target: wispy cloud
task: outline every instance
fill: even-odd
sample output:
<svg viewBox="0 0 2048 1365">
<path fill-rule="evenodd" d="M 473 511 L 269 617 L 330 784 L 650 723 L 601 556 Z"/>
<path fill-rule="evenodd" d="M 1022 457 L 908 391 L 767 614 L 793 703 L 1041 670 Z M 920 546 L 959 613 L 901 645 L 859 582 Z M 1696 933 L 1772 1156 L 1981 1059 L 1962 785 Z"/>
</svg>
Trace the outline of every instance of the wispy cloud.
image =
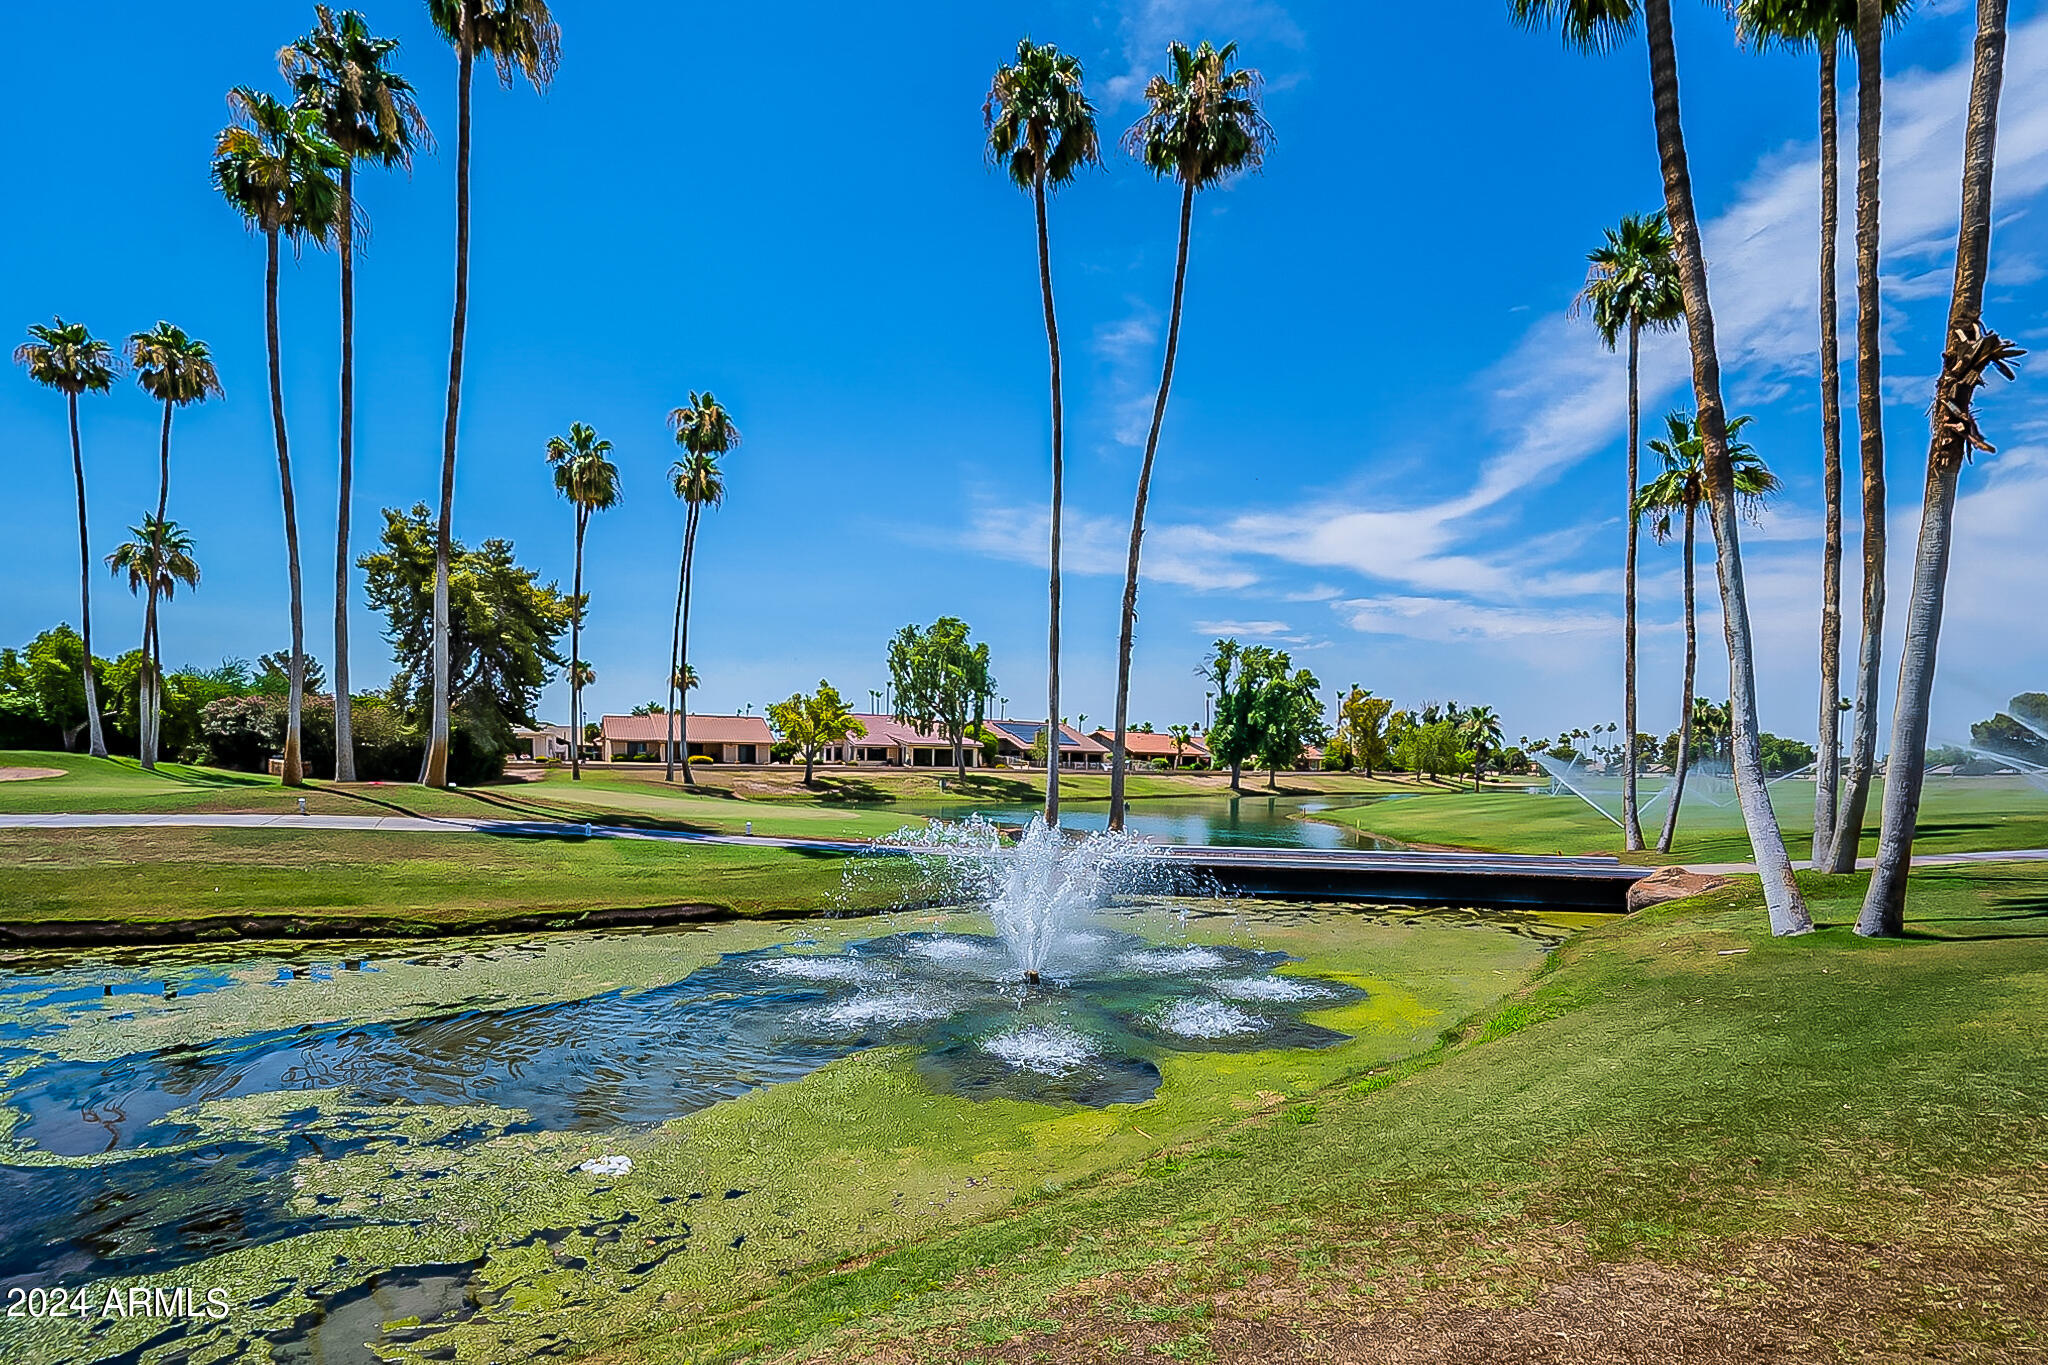
<svg viewBox="0 0 2048 1365">
<path fill-rule="evenodd" d="M 1177 39 L 1192 44 L 1205 39 L 1216 42 L 1234 41 L 1267 49 L 1277 48 L 1297 52 L 1306 48 L 1306 36 L 1284 8 L 1271 0 L 1131 0 L 1122 6 L 1120 33 L 1126 69 L 1105 82 L 1104 89 L 1110 105 L 1137 102 L 1149 77 L 1161 68 L 1168 43 Z M 1293 73 L 1266 69 L 1266 75 L 1277 83 L 1285 83 Z M 1247 51 L 1247 63 L 1257 67 L 1270 58 Z"/>
</svg>

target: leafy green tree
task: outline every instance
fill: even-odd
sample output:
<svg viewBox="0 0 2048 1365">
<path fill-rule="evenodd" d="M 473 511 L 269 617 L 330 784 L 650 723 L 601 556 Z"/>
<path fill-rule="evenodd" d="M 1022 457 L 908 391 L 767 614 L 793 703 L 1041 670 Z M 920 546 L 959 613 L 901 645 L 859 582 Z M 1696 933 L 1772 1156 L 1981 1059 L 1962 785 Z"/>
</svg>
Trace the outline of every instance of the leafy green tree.
<svg viewBox="0 0 2048 1365">
<path fill-rule="evenodd" d="M 81 635 L 67 624 L 61 624 L 37 635 L 20 650 L 0 651 L 0 691 L 6 694 L 9 712 L 46 728 L 66 751 L 71 750 L 87 727 L 90 712 L 85 687 L 85 653 Z"/>
<path fill-rule="evenodd" d="M 1376 769 L 1387 767 L 1389 757 L 1385 726 L 1394 709 L 1391 700 L 1374 696 L 1370 690 L 1354 685 L 1340 701 L 1338 707 L 1338 721 L 1333 742 L 1340 743 L 1369 779 Z"/>
<path fill-rule="evenodd" d="M 1669 0 L 1507 0 L 1511 19 L 1531 27 L 1557 23 L 1569 45 L 1601 53 L 1620 46 L 1642 18 L 1649 58 L 1651 105 L 1668 221 L 1671 225 L 1691 352 L 1694 395 L 1703 445 L 1709 496 L 1709 517 L 1717 545 L 1717 566 L 1737 723 L 1735 775 L 1738 799 L 1758 867 L 1772 933 L 1782 935 L 1810 932 L 1813 922 L 1792 875 L 1791 864 L 1761 768 L 1756 705 L 1756 662 L 1740 546 L 1738 498 L 1726 447 L 1726 421 L 1714 320 L 1680 110 L 1678 68 Z"/>
<path fill-rule="evenodd" d="M 816 758 L 826 748 L 866 734 L 866 725 L 852 713 L 850 707 L 829 682 L 822 680 L 813 694 L 794 693 L 786 701 L 770 703 L 767 709 L 767 719 L 782 741 L 795 745 L 804 762 L 804 785 L 812 785 Z"/>
<path fill-rule="evenodd" d="M 987 644 L 970 642 L 970 627 L 961 619 L 945 615 L 923 630 L 913 624 L 904 626 L 889 644 L 888 660 L 895 702 L 895 719 L 933 733 L 943 732 L 951 742 L 957 775 L 965 779 L 965 741 L 970 727 L 979 728 L 984 723 L 987 699 L 997 690 Z"/>
<path fill-rule="evenodd" d="M 228 94 L 234 120 L 217 138 L 212 173 L 215 188 L 266 242 L 265 317 L 273 432 L 280 472 L 287 554 L 293 655 L 296 662 L 304 653 L 303 592 L 295 498 L 284 407 L 277 297 L 281 240 L 289 239 L 296 249 L 307 241 L 323 244 L 335 233 L 341 202 L 333 175 L 346 158 L 325 132 L 318 112 L 286 105 L 269 95 L 240 85 Z M 290 713 L 283 741 L 283 780 L 286 786 L 302 786 L 302 677 L 295 661 Z"/>
<path fill-rule="evenodd" d="M 572 733 L 579 733 L 583 724 L 581 699 L 586 680 L 586 667 L 580 657 L 580 629 L 588 603 L 583 588 L 584 545 L 588 526 L 594 513 L 614 507 L 619 499 L 618 470 L 609 458 L 613 447 L 585 423 L 573 423 L 567 436 L 550 437 L 546 447 L 547 458 L 554 471 L 554 481 L 558 492 L 571 503 L 574 513 L 575 532 L 570 671 Z M 571 781 L 580 781 L 581 746 L 572 746 Z"/>
<path fill-rule="evenodd" d="M 2009 380 L 2021 349 L 1984 325 L 1983 308 L 1990 242 L 1995 139 L 2006 42 L 2006 0 L 1979 0 L 1953 286 L 1944 350 L 1932 410 L 1935 415 L 1926 466 L 1922 516 L 1906 623 L 1876 862 L 1856 928 L 1858 934 L 1894 936 L 1903 933 L 1906 891 L 1920 800 L 1939 637 L 1954 530 L 1957 488 L 1961 468 L 1977 450 L 1994 451 L 1972 412 L 1975 395 L 1994 368 Z M 1859 48 L 1875 48 L 1873 19 L 1859 13 Z"/>
<path fill-rule="evenodd" d="M 742 437 L 728 412 L 709 390 L 689 395 L 689 405 L 672 410 L 669 421 L 674 438 L 686 455 L 670 467 L 672 491 L 685 504 L 686 512 L 672 640 L 669 706 L 670 722 L 666 759 L 666 780 L 674 780 L 678 744 L 687 753 L 688 684 L 684 673 L 689 652 L 689 622 L 696 543 L 703 510 L 722 505 L 726 491 L 720 458 L 740 445 Z M 694 785 L 694 777 L 687 761 L 682 766 L 685 785 Z M 681 722 L 680 739 L 677 733 L 677 719 Z"/>
<path fill-rule="evenodd" d="M 373 35 L 361 13 L 347 9 L 337 16 L 327 4 L 316 4 L 316 26 L 279 53 L 280 68 L 292 87 L 299 107 L 318 111 L 324 132 L 342 154 L 335 219 L 339 261 L 340 305 L 339 471 L 335 579 L 335 777 L 343 783 L 356 780 L 348 667 L 348 637 L 355 399 L 354 352 L 354 239 L 360 211 L 353 182 L 358 162 L 410 170 L 415 150 L 431 148 L 431 136 L 411 84 L 388 65 L 400 43 Z"/>
<path fill-rule="evenodd" d="M 1607 350 L 1613 351 L 1625 335 L 1628 355 L 1628 425 L 1625 502 L 1633 501 L 1639 480 L 1640 416 L 1639 353 L 1642 332 L 1673 330 L 1684 316 L 1670 227 L 1663 213 L 1624 216 L 1617 227 L 1606 229 L 1604 243 L 1587 255 L 1590 267 L 1587 281 L 1574 306 L 1589 312 Z M 1637 680 L 1637 587 L 1638 519 L 1627 518 L 1624 587 L 1624 723 L 1630 736 L 1636 734 Z M 1644 844 L 1638 809 L 1636 753 L 1631 739 L 1625 756 L 1622 794 L 1624 837 L 1628 850 L 1640 850 Z"/>
<path fill-rule="evenodd" d="M 1047 191 L 1070 184 L 1083 167 L 1099 164 L 1099 142 L 1093 107 L 1084 92 L 1081 61 L 1050 44 L 1036 44 L 1025 38 L 1018 45 L 1016 62 L 998 68 L 983 106 L 987 158 L 1005 168 L 1013 184 L 1032 193 L 1036 223 L 1039 274 L 1050 360 L 1051 410 L 1051 482 L 1047 716 L 1060 715 L 1061 568 L 1063 504 L 1063 424 L 1062 361 L 1051 275 Z M 1059 773 L 1056 759 L 1046 762 L 1045 822 L 1050 827 L 1059 824 Z"/>
<path fill-rule="evenodd" d="M 32 324 L 27 330 L 31 339 L 17 347 L 13 354 L 15 362 L 25 367 L 31 380 L 62 393 L 66 398 L 75 486 L 80 559 L 83 709 L 90 757 L 105 758 L 107 754 L 91 660 L 90 557 L 85 477 L 78 414 L 78 397 L 84 393 L 107 393 L 115 377 L 115 356 L 109 343 L 92 336 L 83 324 L 67 324 L 58 316 L 51 325 Z"/>
<path fill-rule="evenodd" d="M 223 393 L 208 344 L 166 321 L 159 321 L 153 329 L 131 333 L 127 343 L 127 359 L 141 388 L 163 406 L 160 441 L 159 495 L 155 520 L 167 524 L 172 425 L 175 410 Z M 160 748 L 160 721 L 164 675 L 161 648 L 157 638 L 158 591 L 151 585 L 145 607 L 145 647 L 147 668 L 141 689 L 139 721 L 144 765 L 153 767 Z"/>
<path fill-rule="evenodd" d="M 1317 678 L 1307 669 L 1288 670 L 1289 661 L 1283 652 L 1277 656 L 1277 668 L 1259 689 L 1252 705 L 1253 725 L 1258 734 L 1256 756 L 1269 773 L 1269 788 L 1277 788 L 1277 772 L 1281 767 L 1293 768 L 1298 764 L 1306 748 L 1323 740 L 1327 734 Z"/>
<path fill-rule="evenodd" d="M 552 583 L 542 584 L 536 572 L 517 564 L 511 542 L 493 537 L 472 550 L 457 542 L 450 581 L 451 675 L 454 703 L 467 749 L 461 764 L 473 780 L 502 770 L 503 757 L 512 750 L 512 729 L 535 726 L 534 709 L 556 670 L 566 666 L 557 646 L 574 616 L 570 600 Z M 386 635 L 399 666 L 390 691 L 406 722 L 431 738 L 438 533 L 423 502 L 406 512 L 385 508 L 381 549 L 358 559 L 366 574 L 369 602 L 387 618 Z"/>
<path fill-rule="evenodd" d="M 1241 171 L 1259 169 L 1272 133 L 1259 105 L 1263 77 L 1256 70 L 1234 66 L 1236 43 L 1218 49 L 1205 42 L 1193 51 L 1178 41 L 1169 44 L 1167 73 L 1154 75 L 1144 90 L 1146 111 L 1126 133 L 1122 143 L 1156 178 L 1177 180 L 1182 190 L 1176 267 L 1163 365 L 1138 481 L 1131 526 L 1121 616 L 1108 825 L 1121 830 L 1124 821 L 1125 737 L 1135 627 L 1141 543 L 1154 465 L 1177 355 L 1194 199 L 1199 191 L 1222 184 Z"/>
<path fill-rule="evenodd" d="M 1660 544 L 1671 540 L 1674 518 L 1683 519 L 1683 568 L 1682 577 L 1686 644 L 1682 671 L 1681 712 L 1686 710 L 1693 695 L 1697 658 L 1697 632 L 1695 574 L 1695 534 L 1698 509 L 1708 498 L 1704 443 L 1695 416 L 1676 411 L 1666 416 L 1666 437 L 1650 441 L 1650 449 L 1661 458 L 1662 472 L 1639 490 L 1633 510 L 1635 518 L 1652 520 L 1653 534 Z M 1734 470 L 1734 487 L 1747 516 L 1756 516 L 1764 500 L 1779 490 L 1782 483 L 1741 435 L 1752 419 L 1741 414 L 1726 423 L 1726 455 Z M 1689 745 L 1683 735 L 1674 763 L 1672 785 L 1657 850 L 1670 853 L 1690 760 Z"/>
<path fill-rule="evenodd" d="M 145 595 L 147 601 L 138 682 L 138 755 L 143 768 L 154 770 L 160 751 L 156 712 L 161 680 L 161 650 L 158 636 L 157 603 L 171 600 L 179 583 L 196 590 L 200 576 L 191 536 L 174 522 L 146 515 L 142 525 L 130 529 L 132 539 L 117 547 L 105 561 L 113 572 L 126 575 L 131 592 Z"/>
<path fill-rule="evenodd" d="M 466 341 L 471 213 L 470 185 L 473 75 L 478 56 L 491 59 L 503 86 L 510 88 L 515 72 L 523 74 L 536 91 L 544 92 L 559 66 L 560 34 L 544 0 L 427 0 L 430 19 L 455 50 L 457 61 L 456 218 L 455 271 L 448 386 L 444 425 L 436 553 L 431 723 L 423 783 L 432 787 L 446 787 L 452 731 L 453 659 L 450 583 L 454 551 L 452 520 L 457 454 L 457 435 Z"/>
<path fill-rule="evenodd" d="M 1267 696 L 1268 690 L 1285 684 L 1292 664 L 1286 653 L 1263 645 L 1242 646 L 1234 639 L 1218 639 L 1199 673 L 1216 688 L 1215 716 L 1207 740 L 1214 762 L 1230 768 L 1232 790 L 1240 790 L 1243 765 L 1258 760 L 1271 748 L 1277 752 L 1281 745 L 1269 737 L 1265 728 L 1273 718 Z"/>
</svg>

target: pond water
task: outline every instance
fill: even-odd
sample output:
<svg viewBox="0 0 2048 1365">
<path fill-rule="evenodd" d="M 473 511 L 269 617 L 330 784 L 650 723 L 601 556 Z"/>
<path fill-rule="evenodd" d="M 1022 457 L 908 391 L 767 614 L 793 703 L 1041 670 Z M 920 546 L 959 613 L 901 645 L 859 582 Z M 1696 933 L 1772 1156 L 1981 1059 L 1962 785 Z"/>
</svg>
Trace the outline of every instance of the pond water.
<svg viewBox="0 0 2048 1365">
<path fill-rule="evenodd" d="M 1373 1002 L 1359 975 L 1310 972 L 1276 942 L 1382 944 L 1367 956 L 1420 951 L 1386 924 L 1424 924 L 1503 979 L 1545 951 L 1564 931 L 1535 920 L 1470 913 L 1306 909 L 1159 897 L 1104 910 L 1062 937 L 1030 987 L 984 917 L 962 914 L 448 941 L 435 944 L 257 945 L 65 955 L 18 954 L 0 969 L 0 1293 L 93 1285 L 92 1313 L 69 1320 L 0 1320 L 0 1358 L 12 1361 L 412 1360 L 411 1345 L 513 1319 L 534 1331 L 528 1282 L 576 1284 L 562 1311 L 584 1315 L 596 1299 L 676 1284 L 728 1286 L 764 1237 L 828 1239 L 815 1203 L 870 1198 L 860 1183 L 800 1196 L 804 1174 L 864 1141 L 831 1106 L 798 1126 L 747 1127 L 720 1148 L 676 1128 L 879 1047 L 904 1055 L 891 1111 L 866 1090 L 846 1103 L 870 1124 L 895 1111 L 914 1133 L 974 1132 L 979 1112 L 1000 1132 L 1026 1114 L 1081 1114 L 1147 1101 L 1184 1060 L 1228 1052 L 1310 1057 L 1348 1043 L 1346 1019 Z M 96 1299 L 105 1285 L 219 1287 L 235 1305 L 227 1320 L 109 1317 Z M 948 1188 L 984 1200 L 990 1167 L 970 1163 Z M 477 1358 L 529 1358 L 554 1348 L 522 1336 Z M 888 1179 L 899 1188 L 945 1166 L 936 1149 Z M 885 1200 L 863 1219 L 905 1216 Z"/>
<path fill-rule="evenodd" d="M 1343 826 L 1303 818 L 1317 813 L 1401 796 L 1294 797 L 1251 793 L 1240 797 L 1211 796 L 1140 799 L 1128 803 L 1126 829 L 1141 838 L 1177 844 L 1348 849 L 1397 848 L 1401 846 Z M 1042 806 L 1010 803 L 902 803 L 892 808 L 954 821 L 979 815 L 997 824 L 1020 827 L 1042 811 Z M 1071 830 L 1100 831 L 1108 828 L 1107 802 L 1061 800 L 1061 825 Z"/>
</svg>

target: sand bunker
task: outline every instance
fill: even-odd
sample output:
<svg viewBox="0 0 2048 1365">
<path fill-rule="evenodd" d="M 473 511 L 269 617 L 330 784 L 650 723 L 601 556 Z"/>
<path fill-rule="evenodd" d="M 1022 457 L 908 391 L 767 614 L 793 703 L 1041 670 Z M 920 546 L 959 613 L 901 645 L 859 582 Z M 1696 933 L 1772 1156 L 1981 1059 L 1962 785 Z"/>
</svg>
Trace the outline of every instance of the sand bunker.
<svg viewBox="0 0 2048 1365">
<path fill-rule="evenodd" d="M 20 781 L 63 776 L 65 772 L 60 769 L 32 767 L 0 767 L 0 782 L 13 781 Z"/>
</svg>

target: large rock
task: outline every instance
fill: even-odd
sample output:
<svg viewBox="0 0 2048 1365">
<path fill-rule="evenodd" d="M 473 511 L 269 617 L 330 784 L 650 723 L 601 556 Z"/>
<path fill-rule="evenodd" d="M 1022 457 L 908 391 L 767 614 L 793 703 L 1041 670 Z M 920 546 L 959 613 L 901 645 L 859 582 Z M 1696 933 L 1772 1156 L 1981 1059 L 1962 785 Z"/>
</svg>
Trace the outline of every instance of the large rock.
<svg viewBox="0 0 2048 1365">
<path fill-rule="evenodd" d="M 1731 884 L 1732 879 L 1723 876 L 1695 873 L 1681 867 L 1672 866 L 1663 868 L 1633 884 L 1627 895 L 1627 910 L 1632 913 L 1650 906 L 1706 894 Z"/>
</svg>

